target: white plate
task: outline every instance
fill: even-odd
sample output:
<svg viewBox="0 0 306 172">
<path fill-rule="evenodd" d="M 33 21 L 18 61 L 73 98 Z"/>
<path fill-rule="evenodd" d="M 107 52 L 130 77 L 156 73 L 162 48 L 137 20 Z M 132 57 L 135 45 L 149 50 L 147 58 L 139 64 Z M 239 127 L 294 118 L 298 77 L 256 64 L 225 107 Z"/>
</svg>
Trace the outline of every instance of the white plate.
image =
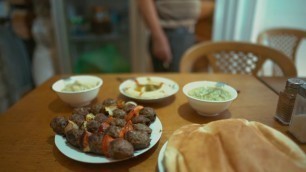
<svg viewBox="0 0 306 172">
<path fill-rule="evenodd" d="M 65 137 L 64 137 L 60 135 L 55 135 L 55 144 L 60 151 L 65 155 L 70 158 L 77 161 L 88 163 L 108 163 L 120 161 L 121 161 L 126 159 L 116 159 L 106 158 L 105 156 L 87 153 L 85 153 L 81 151 L 67 143 Z M 151 137 L 151 141 L 149 147 L 144 149 L 138 150 L 134 152 L 134 156 L 127 159 L 129 159 L 135 157 L 144 153 L 150 149 L 157 143 L 161 136 L 162 132 L 162 126 L 161 122 L 157 116 L 156 119 L 150 126 L 152 130 Z"/>
<path fill-rule="evenodd" d="M 144 102 L 153 102 L 158 101 L 171 96 L 178 92 L 179 88 L 179 85 L 175 82 L 169 79 L 161 77 L 150 76 L 146 76 L 144 77 L 138 77 L 134 79 L 129 79 L 120 84 L 119 89 L 120 93 L 129 98 Z M 135 81 L 136 79 L 140 84 L 155 83 L 157 84 L 162 83 L 162 87 L 154 91 L 144 92 L 140 93 L 142 92 L 135 91 L 135 88 L 137 88 L 137 85 Z"/>
<path fill-rule="evenodd" d="M 163 164 L 163 159 L 165 150 L 168 142 L 165 142 L 160 151 L 158 157 L 158 168 L 159 172 L 164 172 L 165 170 Z"/>
</svg>

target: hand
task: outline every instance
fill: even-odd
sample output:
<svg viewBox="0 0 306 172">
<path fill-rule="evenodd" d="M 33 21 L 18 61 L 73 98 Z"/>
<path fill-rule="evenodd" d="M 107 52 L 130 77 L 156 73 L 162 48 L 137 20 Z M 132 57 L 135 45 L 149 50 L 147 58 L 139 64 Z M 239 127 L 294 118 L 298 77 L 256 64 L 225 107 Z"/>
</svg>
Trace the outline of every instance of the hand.
<svg viewBox="0 0 306 172">
<path fill-rule="evenodd" d="M 161 34 L 161 35 L 155 38 L 154 37 L 152 38 L 153 48 L 152 46 L 153 53 L 158 59 L 162 61 L 166 64 L 169 64 L 172 60 L 172 55 L 170 46 L 168 41 L 165 35 L 163 34 Z"/>
</svg>

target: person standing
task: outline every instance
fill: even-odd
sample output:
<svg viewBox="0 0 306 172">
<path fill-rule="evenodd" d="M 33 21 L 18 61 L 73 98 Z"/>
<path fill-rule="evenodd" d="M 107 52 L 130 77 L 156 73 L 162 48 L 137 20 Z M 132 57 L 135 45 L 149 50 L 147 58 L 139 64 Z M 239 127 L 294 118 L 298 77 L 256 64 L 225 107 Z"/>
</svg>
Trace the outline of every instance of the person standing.
<svg viewBox="0 0 306 172">
<path fill-rule="evenodd" d="M 209 7 L 211 8 L 212 4 L 210 3 L 204 3 L 200 0 L 137 0 L 139 10 L 142 15 L 145 22 L 147 26 L 151 33 L 149 44 L 149 51 L 151 56 L 154 72 L 178 72 L 179 68 L 180 59 L 184 52 L 190 47 L 195 44 L 196 39 L 194 32 L 194 27 L 197 21 L 201 16 L 206 15 L 207 11 L 203 13 L 203 9 Z"/>
</svg>

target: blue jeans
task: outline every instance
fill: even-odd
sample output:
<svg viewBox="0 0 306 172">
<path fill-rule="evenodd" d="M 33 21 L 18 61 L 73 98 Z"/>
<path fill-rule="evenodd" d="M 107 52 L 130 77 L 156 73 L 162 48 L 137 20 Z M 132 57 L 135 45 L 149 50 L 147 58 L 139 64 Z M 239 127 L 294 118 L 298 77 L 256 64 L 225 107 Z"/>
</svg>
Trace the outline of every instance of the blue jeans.
<svg viewBox="0 0 306 172">
<path fill-rule="evenodd" d="M 191 32 L 189 28 L 185 27 L 178 27 L 180 28 L 168 29 L 164 29 L 164 30 L 169 42 L 172 54 L 172 61 L 169 65 L 169 68 L 165 68 L 162 61 L 155 57 L 152 52 L 152 38 L 150 38 L 149 45 L 149 50 L 153 66 L 154 72 L 178 72 L 179 70 L 179 66 L 181 58 L 185 51 L 193 45 L 194 45 L 195 41 L 195 36 L 193 32 Z"/>
</svg>

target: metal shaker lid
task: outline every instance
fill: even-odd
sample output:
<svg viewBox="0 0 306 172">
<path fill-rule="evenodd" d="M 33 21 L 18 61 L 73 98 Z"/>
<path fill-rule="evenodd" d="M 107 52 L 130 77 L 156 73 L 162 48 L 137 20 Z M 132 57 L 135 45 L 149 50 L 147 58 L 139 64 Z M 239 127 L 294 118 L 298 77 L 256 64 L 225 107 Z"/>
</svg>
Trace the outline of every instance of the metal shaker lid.
<svg viewBox="0 0 306 172">
<path fill-rule="evenodd" d="M 301 85 L 305 83 L 305 81 L 301 79 L 297 78 L 289 78 L 286 83 L 286 87 L 289 87 L 293 89 L 297 89 L 298 90 Z"/>
</svg>

